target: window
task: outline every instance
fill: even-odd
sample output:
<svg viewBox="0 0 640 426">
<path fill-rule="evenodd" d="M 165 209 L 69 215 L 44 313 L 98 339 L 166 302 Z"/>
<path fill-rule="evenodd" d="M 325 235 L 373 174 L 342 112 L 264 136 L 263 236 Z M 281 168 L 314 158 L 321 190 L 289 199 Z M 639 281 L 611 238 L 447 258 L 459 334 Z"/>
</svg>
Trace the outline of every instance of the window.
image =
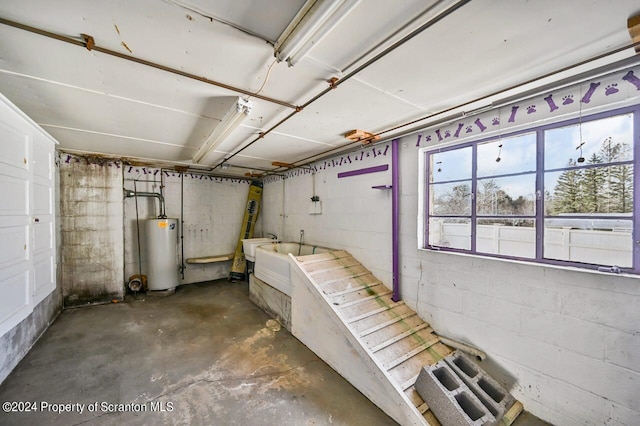
<svg viewBox="0 0 640 426">
<path fill-rule="evenodd" d="M 587 267 L 640 272 L 639 256 L 634 254 L 635 205 L 634 170 L 637 161 L 634 146 L 635 123 L 640 120 L 640 111 L 634 107 L 605 114 L 546 126 L 524 132 L 437 150 L 425 151 L 425 248 L 467 252 L 477 254 Z"/>
</svg>

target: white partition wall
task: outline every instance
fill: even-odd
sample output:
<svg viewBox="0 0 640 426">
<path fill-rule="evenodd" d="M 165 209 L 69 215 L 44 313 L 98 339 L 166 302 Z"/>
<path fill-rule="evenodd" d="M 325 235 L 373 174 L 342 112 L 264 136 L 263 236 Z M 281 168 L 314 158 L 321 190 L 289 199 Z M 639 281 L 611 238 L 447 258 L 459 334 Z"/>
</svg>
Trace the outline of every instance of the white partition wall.
<svg viewBox="0 0 640 426">
<path fill-rule="evenodd" d="M 55 289 L 54 167 L 54 152 L 56 141 L 0 94 L 0 337 L 12 329 L 28 316 L 38 304 Z"/>
</svg>

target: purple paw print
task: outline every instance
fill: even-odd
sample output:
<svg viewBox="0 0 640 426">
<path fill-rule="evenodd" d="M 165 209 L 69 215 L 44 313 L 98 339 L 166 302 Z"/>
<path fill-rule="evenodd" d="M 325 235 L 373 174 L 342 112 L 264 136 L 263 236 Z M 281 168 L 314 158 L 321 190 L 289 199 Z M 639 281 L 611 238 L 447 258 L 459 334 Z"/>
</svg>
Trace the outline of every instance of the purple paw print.
<svg viewBox="0 0 640 426">
<path fill-rule="evenodd" d="M 467 126 L 465 132 L 467 133 L 471 133 L 473 130 L 472 126 Z"/>
<path fill-rule="evenodd" d="M 495 126 L 500 124 L 500 122 L 499 118 L 493 118 L 492 121 L 492 125 Z"/>
<path fill-rule="evenodd" d="M 428 135 L 425 140 L 426 142 L 430 142 L 432 139 L 431 135 Z"/>
<path fill-rule="evenodd" d="M 573 97 L 573 95 L 568 95 L 563 97 L 563 101 L 562 104 L 564 105 L 568 105 L 573 103 L 574 102 Z"/>
<path fill-rule="evenodd" d="M 451 131 L 447 130 L 446 132 L 445 130 L 445 138 L 449 138 L 451 135 Z"/>
<path fill-rule="evenodd" d="M 620 91 L 617 89 L 617 85 L 618 84 L 614 83 L 607 86 L 606 85 L 605 91 L 605 95 L 608 96 L 616 93 Z"/>
<path fill-rule="evenodd" d="M 531 114 L 536 113 L 536 106 L 534 105 L 532 105 L 527 107 L 527 114 Z"/>
</svg>

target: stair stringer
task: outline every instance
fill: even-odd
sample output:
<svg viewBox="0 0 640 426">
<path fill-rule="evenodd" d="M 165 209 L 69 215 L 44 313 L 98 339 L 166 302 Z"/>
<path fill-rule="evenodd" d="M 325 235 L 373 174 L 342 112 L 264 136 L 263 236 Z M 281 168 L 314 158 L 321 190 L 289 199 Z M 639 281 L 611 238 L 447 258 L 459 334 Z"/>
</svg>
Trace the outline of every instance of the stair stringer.
<svg viewBox="0 0 640 426">
<path fill-rule="evenodd" d="M 325 297 L 313 284 L 293 255 L 289 254 L 291 266 L 292 295 L 291 304 L 291 333 L 346 379 L 376 405 L 401 425 L 428 425 L 427 421 L 404 393 L 394 385 L 392 379 L 359 338 L 355 336 L 336 311 L 334 311 Z"/>
</svg>

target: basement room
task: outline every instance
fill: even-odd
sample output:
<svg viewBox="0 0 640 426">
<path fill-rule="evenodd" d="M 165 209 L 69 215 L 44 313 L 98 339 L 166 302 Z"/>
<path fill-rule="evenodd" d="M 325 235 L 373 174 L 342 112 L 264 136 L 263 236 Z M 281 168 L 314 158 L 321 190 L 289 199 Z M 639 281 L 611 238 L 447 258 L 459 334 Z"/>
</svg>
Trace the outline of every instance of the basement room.
<svg viewBox="0 0 640 426">
<path fill-rule="evenodd" d="M 640 203 L 640 76 L 640 4 L 635 0 L 182 0 L 90 1 L 1 0 L 0 9 L 0 425 L 157 424 L 232 425 L 479 425 L 640 426 Z"/>
</svg>

